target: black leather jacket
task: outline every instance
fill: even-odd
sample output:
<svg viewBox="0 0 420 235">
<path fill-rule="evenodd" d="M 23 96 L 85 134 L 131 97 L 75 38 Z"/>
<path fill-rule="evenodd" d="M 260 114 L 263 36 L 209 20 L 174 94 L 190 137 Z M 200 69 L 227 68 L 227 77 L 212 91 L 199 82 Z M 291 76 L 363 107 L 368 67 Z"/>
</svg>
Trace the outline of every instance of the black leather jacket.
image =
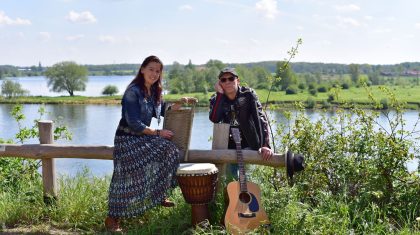
<svg viewBox="0 0 420 235">
<path fill-rule="evenodd" d="M 210 99 L 210 106 L 209 119 L 214 123 L 231 123 L 232 119 L 231 110 L 231 104 L 233 104 L 236 118 L 239 123 L 239 127 L 242 134 L 251 149 L 256 150 L 264 146 L 269 147 L 269 133 L 267 117 L 262 111 L 262 106 L 254 90 L 247 87 L 239 86 L 238 89 L 237 95 L 234 101 L 230 101 L 224 94 L 218 93 L 214 94 Z"/>
</svg>

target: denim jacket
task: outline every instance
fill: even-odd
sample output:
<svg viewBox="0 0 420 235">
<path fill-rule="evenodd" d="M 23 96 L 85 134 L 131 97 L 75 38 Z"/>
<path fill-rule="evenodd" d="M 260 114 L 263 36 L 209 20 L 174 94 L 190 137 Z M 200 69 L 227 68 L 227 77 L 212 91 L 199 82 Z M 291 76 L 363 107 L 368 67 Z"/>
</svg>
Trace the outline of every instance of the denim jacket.
<svg viewBox="0 0 420 235">
<path fill-rule="evenodd" d="M 120 126 L 123 123 L 128 125 L 128 128 L 132 131 L 141 133 L 145 128 L 150 126 L 152 118 L 153 117 L 157 118 L 159 124 L 161 116 L 164 116 L 165 111 L 164 107 L 166 106 L 161 102 L 160 104 L 156 104 L 152 97 L 146 97 L 144 92 L 139 86 L 135 84 L 131 84 L 126 90 L 123 96 L 121 104 L 122 104 L 122 117 L 120 122 Z"/>
</svg>

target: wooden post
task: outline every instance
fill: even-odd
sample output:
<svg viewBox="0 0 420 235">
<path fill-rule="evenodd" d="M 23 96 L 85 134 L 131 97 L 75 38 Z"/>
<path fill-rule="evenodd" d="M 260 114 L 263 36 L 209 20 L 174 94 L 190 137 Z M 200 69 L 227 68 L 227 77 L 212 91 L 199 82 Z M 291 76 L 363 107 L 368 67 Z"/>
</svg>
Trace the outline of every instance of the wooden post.
<svg viewBox="0 0 420 235">
<path fill-rule="evenodd" d="M 215 123 L 213 129 L 213 136 L 212 149 L 215 150 L 228 149 L 229 133 L 230 124 L 220 123 Z M 216 164 L 216 166 L 219 170 L 218 178 L 218 182 L 216 190 L 219 191 L 220 183 L 221 182 L 225 180 L 226 176 L 226 163 L 221 163 L 223 164 Z"/>
<path fill-rule="evenodd" d="M 42 158 L 42 176 L 43 180 L 44 200 L 46 202 L 50 202 L 52 198 L 55 198 L 57 194 L 56 185 L 55 165 L 54 158 Z M 53 121 L 47 120 L 42 120 L 38 122 L 40 144 L 53 144 Z"/>
</svg>

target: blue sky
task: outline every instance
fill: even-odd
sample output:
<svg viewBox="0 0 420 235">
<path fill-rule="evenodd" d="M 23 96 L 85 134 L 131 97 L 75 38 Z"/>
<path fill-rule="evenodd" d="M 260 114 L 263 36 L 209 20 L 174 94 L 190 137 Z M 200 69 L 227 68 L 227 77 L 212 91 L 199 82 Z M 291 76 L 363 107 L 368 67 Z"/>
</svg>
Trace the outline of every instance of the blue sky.
<svg viewBox="0 0 420 235">
<path fill-rule="evenodd" d="M 313 62 L 389 64 L 420 61 L 420 1 L 416 0 L 269 0 L 182 0 L 146 0 L 0 0 L 0 65 L 5 64 L 24 66 L 41 64 L 49 66 L 58 62 L 70 60 L 83 64 L 139 63 L 147 56 L 153 54 L 159 56 L 165 64 L 171 64 L 175 61 L 185 65 L 190 59 L 195 64 L 202 64 L 211 59 L 217 59 L 227 63 L 241 63 L 284 59 L 291 48 L 300 37 L 304 41 L 294 61 Z"/>
</svg>

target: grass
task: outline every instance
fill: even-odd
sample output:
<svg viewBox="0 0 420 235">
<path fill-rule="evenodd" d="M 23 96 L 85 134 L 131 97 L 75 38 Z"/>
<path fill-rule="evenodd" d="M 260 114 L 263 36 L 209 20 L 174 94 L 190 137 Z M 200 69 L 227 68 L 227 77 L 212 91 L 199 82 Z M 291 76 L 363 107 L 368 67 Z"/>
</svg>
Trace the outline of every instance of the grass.
<svg viewBox="0 0 420 235">
<path fill-rule="evenodd" d="M 1 97 L 0 99 L 0 103 L 17 103 L 28 104 L 33 103 L 56 104 L 120 104 L 121 100 L 121 96 L 103 96 L 97 97 L 75 96 L 72 97 L 68 96 L 50 97 L 36 96 L 28 96 L 26 97 L 7 98 Z M 367 93 L 371 92 L 378 102 L 383 99 L 389 98 L 386 94 L 379 89 L 379 86 L 372 86 L 369 92 L 366 89 L 362 87 L 357 88 L 355 87 L 340 91 L 333 102 L 333 106 L 339 106 L 344 103 L 351 103 L 366 106 L 370 106 L 371 102 Z M 318 92 L 315 96 L 309 94 L 307 90 L 298 92 L 298 94 L 286 95 L 284 91 L 271 92 L 270 98 L 268 102 L 281 107 L 290 107 L 296 102 L 306 102 L 310 98 L 317 102 L 319 107 L 322 103 L 327 101 L 330 92 L 322 93 Z M 420 107 L 420 86 L 393 86 L 388 87 L 393 93 L 397 95 L 399 100 L 407 103 L 409 108 L 416 109 Z M 208 101 L 213 93 L 189 93 L 185 94 L 169 94 L 164 96 L 164 99 L 170 102 L 186 96 L 197 98 L 199 101 L 198 106 L 208 107 Z M 268 94 L 268 90 L 256 90 L 262 104 L 266 102 Z"/>
<path fill-rule="evenodd" d="M 107 194 L 111 177 L 99 178 L 91 176 L 88 171 L 84 170 L 72 178 L 62 176 L 59 180 L 59 191 L 57 200 L 51 205 L 45 205 L 42 196 L 42 186 L 40 181 L 25 184 L 16 192 L 5 190 L 0 191 L 0 226 L 0 232 L 14 232 L 21 233 L 25 232 L 49 234 L 53 233 L 66 234 L 89 234 L 106 233 L 103 223 L 107 213 Z M 370 234 L 420 234 L 420 225 L 407 219 L 404 224 L 396 225 L 386 217 L 386 212 L 377 207 L 354 209 L 350 205 L 344 198 L 335 198 L 326 194 L 316 200 L 322 202 L 315 206 L 301 201 L 297 188 L 284 185 L 276 190 L 261 178 L 252 174 L 251 179 L 259 184 L 262 191 L 262 202 L 273 226 L 273 234 L 356 234 L 360 232 Z M 195 228 L 190 227 L 191 216 L 190 207 L 184 200 L 179 188 L 173 191 L 171 198 L 177 205 L 173 208 L 156 207 L 138 218 L 123 221 L 122 225 L 125 234 L 227 234 L 219 225 L 223 209 L 223 195 L 218 194 L 216 202 L 210 205 L 211 216 L 209 228 Z M 364 219 L 363 214 L 369 212 L 369 220 Z M 268 170 L 258 166 L 259 170 Z"/>
</svg>

